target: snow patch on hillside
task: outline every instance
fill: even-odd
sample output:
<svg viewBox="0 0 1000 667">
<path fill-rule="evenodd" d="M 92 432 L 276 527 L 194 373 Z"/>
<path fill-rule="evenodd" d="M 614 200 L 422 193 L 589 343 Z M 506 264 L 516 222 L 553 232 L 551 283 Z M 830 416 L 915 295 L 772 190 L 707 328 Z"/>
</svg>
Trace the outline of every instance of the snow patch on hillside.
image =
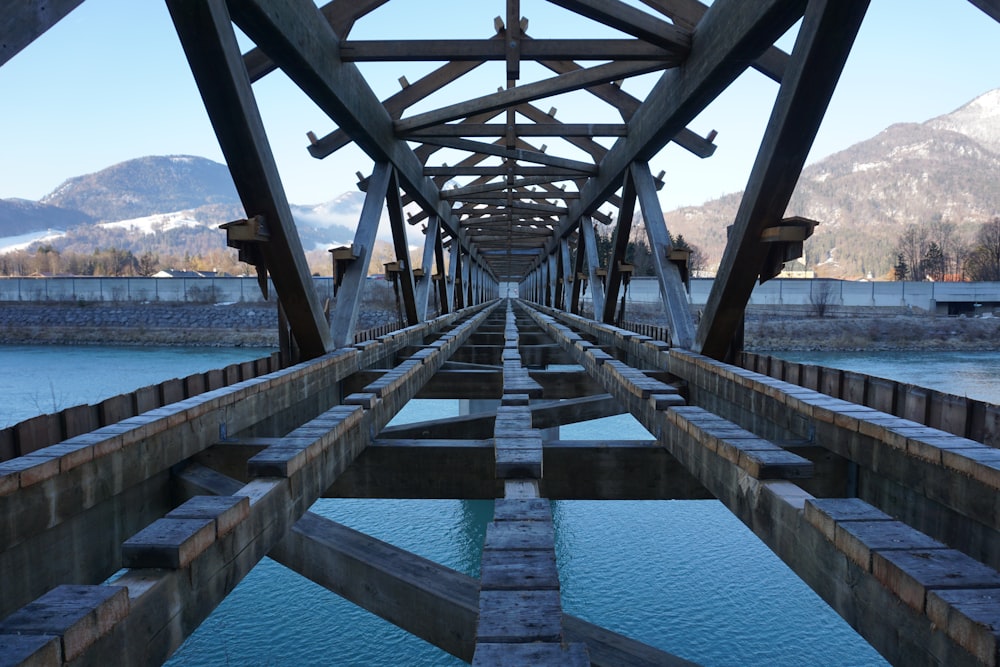
<svg viewBox="0 0 1000 667">
<path fill-rule="evenodd" d="M 25 250 L 34 243 L 49 243 L 66 235 L 62 230 L 51 230 L 36 231 L 20 235 L 5 237 L 0 237 L 0 254 L 6 254 L 20 250 Z"/>
<path fill-rule="evenodd" d="M 162 233 L 175 229 L 187 227 L 201 227 L 206 225 L 191 216 L 189 210 L 162 214 L 158 214 L 120 221 L 101 223 L 97 226 L 107 229 L 118 229 L 146 234 Z"/>
</svg>

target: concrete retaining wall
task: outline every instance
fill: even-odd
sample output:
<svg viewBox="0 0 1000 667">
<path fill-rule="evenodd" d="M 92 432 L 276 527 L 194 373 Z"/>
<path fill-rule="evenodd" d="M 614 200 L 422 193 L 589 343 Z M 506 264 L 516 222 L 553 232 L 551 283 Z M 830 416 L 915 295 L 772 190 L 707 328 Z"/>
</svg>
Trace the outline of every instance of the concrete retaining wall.
<svg viewBox="0 0 1000 667">
<path fill-rule="evenodd" d="M 110 277 L 10 278 L 0 278 L 0 302 L 166 302 L 213 303 L 264 302 L 256 277 L 178 278 Z M 332 278 L 316 276 L 313 280 L 321 300 L 332 298 Z M 273 285 L 269 285 L 269 293 L 274 293 Z"/>
<path fill-rule="evenodd" d="M 978 283 L 884 282 L 861 282 L 830 280 L 775 279 L 755 287 L 751 295 L 750 306 L 812 306 L 821 299 L 830 306 L 847 307 L 912 308 L 932 312 L 948 312 L 947 303 L 984 304 L 975 310 L 993 309 L 990 305 L 1000 303 L 1000 282 Z M 628 297 L 633 303 L 655 303 L 659 301 L 659 287 L 655 278 L 634 278 L 630 283 Z M 691 279 L 690 300 L 693 305 L 702 306 L 706 304 L 714 281 L 710 279 Z"/>
</svg>

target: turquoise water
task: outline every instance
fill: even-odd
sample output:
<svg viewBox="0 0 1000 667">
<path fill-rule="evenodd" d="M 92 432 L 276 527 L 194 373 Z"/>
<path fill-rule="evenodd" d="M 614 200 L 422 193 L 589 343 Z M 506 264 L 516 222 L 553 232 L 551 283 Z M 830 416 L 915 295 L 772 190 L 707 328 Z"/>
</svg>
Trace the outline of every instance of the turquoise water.
<svg viewBox="0 0 1000 667">
<path fill-rule="evenodd" d="M 791 361 L 813 364 L 854 371 L 936 389 L 948 393 L 1000 404 L 1000 353 L 996 352 L 779 352 L 772 355 Z"/>
<path fill-rule="evenodd" d="M 885 662 L 717 501 L 562 501 L 553 504 L 563 604 L 566 611 L 705 665 L 881 665 Z M 463 663 L 265 558 L 172 657 L 171 665 L 455 665 Z M 118 348 L 107 357 L 105 348 L 25 348 L 0 348 L 0 362 L 23 373 L 18 388 L 30 383 L 44 399 L 54 386 L 62 407 L 103 398 L 151 383 L 262 355 L 254 350 L 198 350 Z M 493 515 L 491 501 L 333 500 L 319 500 L 312 509 L 318 513 L 467 574 L 477 576 L 484 528 Z M 859 354 L 813 355 L 787 353 L 785 358 L 848 368 L 997 401 L 1000 354 Z M 645 438 L 650 436 L 631 417 L 622 416 L 561 428 L 561 436 L 574 439 Z M 400 422 L 457 415 L 456 401 L 414 401 L 399 415 Z M 6 411 L 18 401 L 5 374 L 0 381 L 0 406 Z M 125 365 L 130 359 L 138 360 L 137 368 Z M 77 391 L 104 391 L 95 396 Z"/>
<path fill-rule="evenodd" d="M 97 403 L 107 398 L 167 380 L 186 376 L 269 355 L 271 350 L 248 348 L 193 348 L 126 346 L 74 346 L 0 345 L 0 429 L 37 415 L 56 412 L 76 405 Z"/>
</svg>

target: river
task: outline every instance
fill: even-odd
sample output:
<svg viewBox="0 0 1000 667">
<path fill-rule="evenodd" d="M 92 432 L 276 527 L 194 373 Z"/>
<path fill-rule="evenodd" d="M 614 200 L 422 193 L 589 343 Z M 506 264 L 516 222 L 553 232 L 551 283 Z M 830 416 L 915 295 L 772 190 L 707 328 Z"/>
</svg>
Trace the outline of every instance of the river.
<svg viewBox="0 0 1000 667">
<path fill-rule="evenodd" d="M 552 504 L 564 610 L 705 665 L 883 665 L 885 661 L 717 501 L 563 501 Z M 172 657 L 170 665 L 457 665 L 463 663 L 265 558 Z M 54 407 L 94 401 L 149 384 L 266 354 L 257 350 L 0 346 L 0 414 L 9 424 Z M 477 576 L 485 527 L 492 516 L 491 501 L 325 500 L 315 503 L 313 511 L 472 576 Z M 922 379 L 943 390 L 1000 402 L 1000 353 L 878 354 L 874 355 L 786 353 L 785 358 L 842 367 L 906 381 Z M 649 438 L 644 429 L 628 415 L 562 427 L 560 436 L 574 439 Z M 411 401 L 394 423 L 458 414 L 457 401 Z"/>
</svg>

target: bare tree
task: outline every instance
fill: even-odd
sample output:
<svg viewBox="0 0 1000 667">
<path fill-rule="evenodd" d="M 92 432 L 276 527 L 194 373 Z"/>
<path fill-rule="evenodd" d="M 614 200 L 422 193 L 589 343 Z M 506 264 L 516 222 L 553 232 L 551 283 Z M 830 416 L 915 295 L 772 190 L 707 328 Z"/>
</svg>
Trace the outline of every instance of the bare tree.
<svg viewBox="0 0 1000 667">
<path fill-rule="evenodd" d="M 971 280 L 980 281 L 1000 281 L 1000 217 L 994 217 L 991 221 L 984 224 L 978 231 L 974 242 L 974 246 L 965 263 L 966 274 Z"/>
<path fill-rule="evenodd" d="M 832 282 L 827 280 L 813 280 L 810 287 L 810 302 L 812 306 L 812 313 L 817 317 L 823 318 L 834 301 L 834 287 Z"/>
<path fill-rule="evenodd" d="M 910 279 L 916 281 L 923 280 L 924 276 L 920 270 L 927 243 L 927 234 L 924 228 L 915 224 L 910 224 L 905 227 L 897 245 L 897 254 L 902 256 L 910 270 Z"/>
</svg>

